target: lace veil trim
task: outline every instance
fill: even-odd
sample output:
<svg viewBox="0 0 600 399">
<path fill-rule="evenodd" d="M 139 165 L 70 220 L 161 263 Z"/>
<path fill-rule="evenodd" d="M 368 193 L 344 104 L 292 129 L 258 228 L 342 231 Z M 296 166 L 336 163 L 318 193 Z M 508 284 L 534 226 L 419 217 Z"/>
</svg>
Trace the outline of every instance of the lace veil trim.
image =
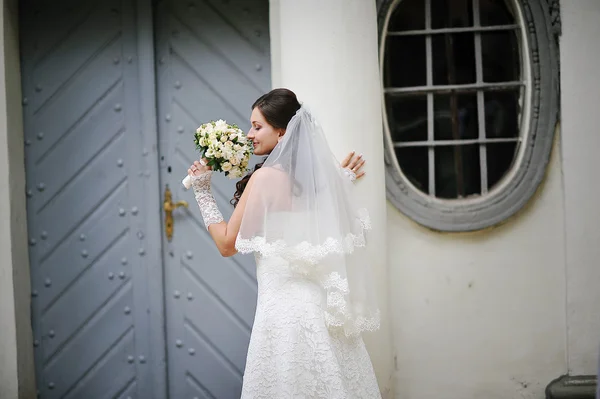
<svg viewBox="0 0 600 399">
<path fill-rule="evenodd" d="M 256 252 L 265 257 L 270 257 L 274 256 L 281 257 L 289 261 L 300 261 L 315 265 L 328 254 L 351 254 L 356 247 L 364 247 L 366 244 L 365 231 L 372 229 L 370 218 L 366 209 L 362 208 L 358 213 L 357 218 L 360 223 L 360 230 L 356 233 L 349 233 L 342 239 L 327 238 L 322 244 L 316 245 L 306 242 L 299 243 L 291 247 L 283 240 L 279 240 L 272 242 L 267 242 L 265 237 L 261 236 L 257 236 L 247 239 L 243 239 L 238 236 L 236 240 L 235 246 L 238 252 L 245 254 Z"/>
<path fill-rule="evenodd" d="M 264 236 L 255 236 L 249 239 L 243 239 L 237 236 L 235 247 L 241 254 L 256 253 L 263 257 L 280 257 L 291 263 L 298 263 L 306 267 L 297 266 L 299 272 L 309 275 L 317 264 L 326 256 L 330 254 L 352 254 L 355 248 L 366 246 L 365 231 L 372 228 L 370 218 L 366 209 L 360 209 L 357 216 L 360 226 L 357 233 L 349 233 L 342 239 L 327 238 L 322 244 L 316 245 L 307 242 L 303 242 L 290 247 L 283 239 L 272 242 L 267 242 Z M 334 271 L 319 279 L 322 287 L 326 291 L 327 305 L 325 312 L 325 319 L 330 330 L 342 330 L 348 336 L 358 335 L 364 331 L 376 331 L 380 326 L 380 315 L 379 310 L 366 314 L 357 314 L 351 308 L 350 290 L 348 280 L 336 271 Z"/>
</svg>

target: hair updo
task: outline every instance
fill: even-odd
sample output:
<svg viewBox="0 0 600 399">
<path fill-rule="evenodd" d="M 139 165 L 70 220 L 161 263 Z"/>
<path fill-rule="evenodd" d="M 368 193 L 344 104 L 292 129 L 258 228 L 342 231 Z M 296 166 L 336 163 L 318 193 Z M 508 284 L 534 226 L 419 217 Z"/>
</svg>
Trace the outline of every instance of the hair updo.
<svg viewBox="0 0 600 399">
<path fill-rule="evenodd" d="M 284 88 L 279 88 L 273 90 L 257 99 L 252 106 L 252 111 L 257 107 L 269 125 L 276 129 L 285 129 L 292 118 L 301 107 L 294 92 Z M 243 193 L 245 188 L 253 173 L 262 167 L 264 160 L 255 166 L 254 170 L 250 172 L 239 181 L 236 185 L 236 190 L 230 203 L 235 207 L 238 203 Z"/>
</svg>

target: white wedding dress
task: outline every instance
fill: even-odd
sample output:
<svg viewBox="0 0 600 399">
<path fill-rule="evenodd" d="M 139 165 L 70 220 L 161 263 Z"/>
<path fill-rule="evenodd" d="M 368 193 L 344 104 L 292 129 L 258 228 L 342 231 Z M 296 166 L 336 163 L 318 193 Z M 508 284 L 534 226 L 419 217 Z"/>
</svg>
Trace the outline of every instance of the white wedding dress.
<svg viewBox="0 0 600 399">
<path fill-rule="evenodd" d="M 372 274 L 366 249 L 366 230 L 371 229 L 367 212 L 354 203 L 353 184 L 343 173 L 328 144 L 321 127 L 303 105 L 288 123 L 285 134 L 271 152 L 261 168 L 255 172 L 244 193 L 245 203 L 235 248 L 241 253 L 254 253 L 257 265 L 258 295 L 257 308 L 247 357 L 241 399 L 381 399 L 371 362 L 360 333 L 379 329 L 380 319 L 373 291 L 369 283 Z"/>
<path fill-rule="evenodd" d="M 349 338 L 342 332 L 338 333 L 332 332 L 327 328 L 324 314 L 325 296 L 321 287 L 304 274 L 299 273 L 290 263 L 277 256 L 265 257 L 255 253 L 257 268 L 258 292 L 257 309 L 249 347 L 243 384 L 242 399 L 286 399 L 290 398 L 367 399 L 381 398 L 371 362 L 361 336 Z"/>
</svg>

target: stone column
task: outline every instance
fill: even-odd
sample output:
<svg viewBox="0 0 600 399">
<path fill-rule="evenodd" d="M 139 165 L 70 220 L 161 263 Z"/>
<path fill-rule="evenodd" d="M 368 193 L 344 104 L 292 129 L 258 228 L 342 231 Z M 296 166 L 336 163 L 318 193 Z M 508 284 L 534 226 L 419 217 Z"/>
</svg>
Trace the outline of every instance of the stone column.
<svg viewBox="0 0 600 399">
<path fill-rule="evenodd" d="M 0 399 L 32 399 L 36 397 L 30 307 L 31 298 L 27 240 L 24 155 L 21 98 L 21 83 L 19 57 L 17 0 L 2 0 L 0 6 L 0 87 L 0 331 Z"/>
<path fill-rule="evenodd" d="M 369 250 L 378 291 L 379 306 L 382 312 L 382 327 L 379 332 L 364 335 L 375 368 L 383 397 L 391 397 L 391 378 L 393 371 L 390 322 L 388 304 L 388 280 L 386 237 L 386 204 L 384 174 L 381 99 L 381 88 L 379 72 L 376 4 L 374 0 L 271 0 L 270 32 L 272 48 L 273 85 L 292 89 L 302 102 L 308 105 L 322 124 L 332 150 L 340 161 L 351 149 L 361 153 L 367 158 L 365 178 L 357 185 L 357 194 L 370 211 L 374 228 L 369 237 Z"/>
<path fill-rule="evenodd" d="M 600 82 L 597 77 L 600 64 L 600 53 L 593 39 L 600 35 L 598 20 L 600 16 L 600 2 L 592 0 L 584 0 L 575 2 L 561 1 L 562 34 L 560 43 L 561 111 L 562 174 L 565 194 L 566 262 L 567 294 L 566 302 L 568 370 L 571 375 L 596 375 L 598 347 L 600 340 L 600 269 L 597 264 L 600 257 L 600 213 L 598 209 L 598 196 L 600 192 L 598 177 L 600 137 L 597 133 L 600 118 L 597 105 L 600 101 Z M 590 52 L 592 44 L 595 50 Z"/>
</svg>

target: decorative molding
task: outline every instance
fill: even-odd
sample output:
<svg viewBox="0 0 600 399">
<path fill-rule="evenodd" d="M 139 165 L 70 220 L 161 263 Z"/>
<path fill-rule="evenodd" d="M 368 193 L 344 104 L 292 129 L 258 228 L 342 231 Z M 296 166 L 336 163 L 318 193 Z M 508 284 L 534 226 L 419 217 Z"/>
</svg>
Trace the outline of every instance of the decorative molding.
<svg viewBox="0 0 600 399">
<path fill-rule="evenodd" d="M 500 224 L 518 212 L 532 197 L 544 179 L 554 141 L 554 134 L 558 123 L 559 107 L 559 64 L 557 43 L 554 39 L 554 29 L 548 2 L 552 3 L 553 7 L 558 7 L 558 0 L 512 0 L 522 9 L 530 56 L 531 84 L 529 133 L 526 147 L 522 149 L 523 157 L 509 182 L 500 190 L 483 198 L 479 201 L 439 201 L 420 192 L 408 182 L 401 171 L 395 166 L 393 149 L 389 147 L 388 139 L 384 140 L 385 150 L 386 187 L 388 200 L 407 216 L 419 223 L 433 230 L 450 232 L 479 230 Z M 378 0 L 378 20 L 381 43 L 384 25 L 388 14 L 400 0 Z"/>
<path fill-rule="evenodd" d="M 547 0 L 550 14 L 553 31 L 557 39 L 561 35 L 562 31 L 562 27 L 560 9 L 560 0 Z"/>
<path fill-rule="evenodd" d="M 596 397 L 597 381 L 596 376 L 570 376 L 566 375 L 558 378 L 550 383 L 546 388 L 546 399 L 593 399 Z"/>
</svg>

